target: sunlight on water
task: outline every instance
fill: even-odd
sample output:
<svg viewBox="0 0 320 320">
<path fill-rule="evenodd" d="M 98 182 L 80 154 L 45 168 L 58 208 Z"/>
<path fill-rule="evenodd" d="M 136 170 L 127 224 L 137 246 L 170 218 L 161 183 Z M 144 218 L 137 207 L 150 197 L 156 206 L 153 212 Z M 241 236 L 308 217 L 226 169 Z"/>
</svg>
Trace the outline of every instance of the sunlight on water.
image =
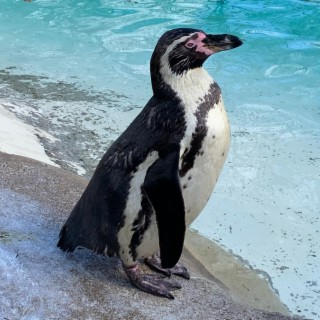
<svg viewBox="0 0 320 320">
<path fill-rule="evenodd" d="M 320 175 L 320 0 L 253 1 L 160 1 L 155 0 L 97 1 L 36 0 L 32 2 L 0 0 L 0 97 L 12 102 L 15 112 L 22 114 L 20 101 L 27 102 L 31 109 L 25 117 L 32 124 L 41 126 L 61 139 L 61 157 L 78 157 L 75 147 L 83 154 L 89 154 L 84 166 L 94 166 L 103 151 L 130 122 L 151 96 L 149 73 L 150 56 L 159 36 L 168 29 L 185 26 L 199 28 L 211 33 L 230 33 L 240 36 L 245 42 L 241 48 L 216 55 L 206 62 L 206 67 L 222 88 L 232 127 L 232 145 L 230 154 L 215 193 L 201 217 L 194 223 L 193 227 L 249 262 L 254 268 L 263 270 L 271 276 L 273 286 L 293 313 L 320 320 L 320 281 L 319 276 L 320 254 L 319 249 L 320 233 Z M 71 133 L 75 140 L 68 145 L 66 138 Z M 32 109 L 41 111 L 42 118 L 34 114 Z"/>
</svg>

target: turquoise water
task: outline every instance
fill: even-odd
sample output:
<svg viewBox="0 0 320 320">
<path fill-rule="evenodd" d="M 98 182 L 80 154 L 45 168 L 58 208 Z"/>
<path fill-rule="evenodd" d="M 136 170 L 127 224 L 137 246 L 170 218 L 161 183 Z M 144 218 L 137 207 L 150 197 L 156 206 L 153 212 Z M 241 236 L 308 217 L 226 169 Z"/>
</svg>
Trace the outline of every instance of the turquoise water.
<svg viewBox="0 0 320 320">
<path fill-rule="evenodd" d="M 193 224 L 193 228 L 224 246 L 246 261 L 254 268 L 270 276 L 272 285 L 292 312 L 314 319 L 320 319 L 320 254 L 319 250 L 320 236 L 320 68 L 320 1 L 287 0 L 283 1 L 182 1 L 59 1 L 41 0 L 30 2 L 0 0 L 0 97 L 15 103 L 15 112 L 37 109 L 52 127 L 48 130 L 62 140 L 62 131 L 77 129 L 94 131 L 96 144 L 86 144 L 84 150 L 96 160 L 99 156 L 94 152 L 98 145 L 108 145 L 128 124 L 150 97 L 149 60 L 158 37 L 166 30 L 182 26 L 199 28 L 211 33 L 230 33 L 241 37 L 245 43 L 238 49 L 216 55 L 206 62 L 206 67 L 222 88 L 232 127 L 232 145 L 230 154 L 215 193 L 201 217 Z M 60 156 L 73 157 L 72 153 L 62 152 Z M 57 125 L 66 121 L 63 129 Z M 22 102 L 33 108 L 27 110 Z M 102 97 L 110 97 L 107 103 Z"/>
</svg>

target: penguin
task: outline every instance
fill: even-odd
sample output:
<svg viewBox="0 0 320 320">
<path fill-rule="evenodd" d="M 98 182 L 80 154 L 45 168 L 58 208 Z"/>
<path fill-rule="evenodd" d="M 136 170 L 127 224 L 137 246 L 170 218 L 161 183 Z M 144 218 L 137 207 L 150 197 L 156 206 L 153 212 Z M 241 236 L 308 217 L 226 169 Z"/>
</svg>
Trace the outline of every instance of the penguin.
<svg viewBox="0 0 320 320">
<path fill-rule="evenodd" d="M 58 245 L 62 250 L 72 252 L 78 247 L 85 247 L 99 254 L 119 257 L 126 274 L 133 285 L 146 292 L 171 299 L 175 298 L 171 292 L 182 287 L 178 282 L 169 277 L 173 273 L 189 279 L 190 275 L 185 267 L 178 262 L 182 252 L 186 229 L 203 209 L 212 193 L 226 158 L 230 143 L 230 129 L 219 86 L 203 67 L 203 63 L 213 54 L 241 46 L 242 42 L 237 36 L 225 34 L 207 34 L 201 30 L 186 28 L 179 28 L 165 32 L 160 38 L 151 57 L 150 68 L 153 95 L 141 112 L 109 148 L 100 161 L 88 185 L 61 230 Z M 155 270 L 164 274 L 168 277 L 155 273 L 149 274 L 141 273 L 139 263 L 144 261 Z"/>
</svg>

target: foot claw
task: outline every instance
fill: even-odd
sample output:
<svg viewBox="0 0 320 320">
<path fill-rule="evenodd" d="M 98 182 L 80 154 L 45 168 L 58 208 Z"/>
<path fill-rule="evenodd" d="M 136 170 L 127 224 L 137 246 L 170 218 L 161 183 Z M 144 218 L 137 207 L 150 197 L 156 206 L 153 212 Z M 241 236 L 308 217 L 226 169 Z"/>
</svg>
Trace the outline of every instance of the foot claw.
<svg viewBox="0 0 320 320">
<path fill-rule="evenodd" d="M 145 274 L 141 275 L 138 265 L 136 265 L 132 267 L 123 267 L 126 273 L 133 285 L 144 291 L 155 295 L 162 296 L 170 299 L 174 299 L 174 296 L 169 292 L 171 291 L 182 288 L 178 282 L 174 280 L 170 280 L 163 276 L 159 275 Z"/>
<path fill-rule="evenodd" d="M 161 267 L 161 262 L 160 258 L 158 254 L 156 254 L 146 259 L 145 260 L 146 264 L 151 268 L 156 271 L 161 273 L 168 277 L 171 277 L 171 273 L 182 277 L 189 280 L 190 279 L 190 275 L 187 270 L 181 263 L 177 263 L 173 268 L 167 269 Z"/>
</svg>

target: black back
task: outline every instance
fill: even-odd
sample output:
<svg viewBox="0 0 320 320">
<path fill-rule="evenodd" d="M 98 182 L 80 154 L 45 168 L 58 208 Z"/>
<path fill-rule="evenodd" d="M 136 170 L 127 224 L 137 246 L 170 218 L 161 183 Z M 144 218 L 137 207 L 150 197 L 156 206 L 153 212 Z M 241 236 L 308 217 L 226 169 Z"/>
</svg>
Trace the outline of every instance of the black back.
<svg viewBox="0 0 320 320">
<path fill-rule="evenodd" d="M 145 159 L 150 152 L 155 151 L 161 152 L 170 144 L 174 143 L 179 144 L 185 131 L 184 112 L 180 102 L 176 97 L 169 101 L 165 100 L 162 101 L 153 97 L 138 116 L 113 144 L 103 157 L 98 165 L 90 182 L 61 231 L 58 246 L 65 251 L 73 251 L 76 247 L 81 246 L 91 249 L 99 253 L 103 252 L 106 246 L 115 252 L 119 250 L 116 235 L 123 223 L 123 214 L 129 192 L 130 182 L 132 174 Z"/>
</svg>

